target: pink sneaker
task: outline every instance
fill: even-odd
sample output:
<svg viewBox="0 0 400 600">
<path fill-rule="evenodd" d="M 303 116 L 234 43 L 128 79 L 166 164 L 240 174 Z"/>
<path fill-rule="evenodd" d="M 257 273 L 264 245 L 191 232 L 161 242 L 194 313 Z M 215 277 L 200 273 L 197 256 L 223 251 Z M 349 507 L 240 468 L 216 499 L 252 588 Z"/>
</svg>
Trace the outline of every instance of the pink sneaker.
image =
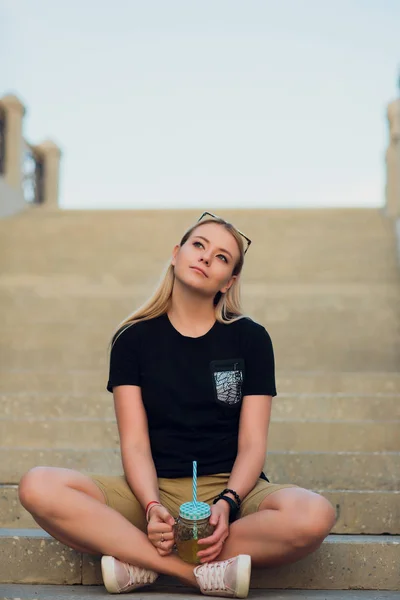
<svg viewBox="0 0 400 600">
<path fill-rule="evenodd" d="M 248 594 L 250 581 L 251 569 L 251 557 L 248 555 L 237 555 L 239 556 L 222 561 L 207 563 L 195 567 L 194 572 L 201 591 L 205 595 L 236 598 L 246 598 Z"/>
<path fill-rule="evenodd" d="M 129 592 L 152 583 L 158 578 L 158 574 L 151 570 L 134 566 L 123 562 L 111 556 L 102 556 L 101 562 L 101 566 L 104 585 L 109 593 L 122 593 Z"/>
</svg>

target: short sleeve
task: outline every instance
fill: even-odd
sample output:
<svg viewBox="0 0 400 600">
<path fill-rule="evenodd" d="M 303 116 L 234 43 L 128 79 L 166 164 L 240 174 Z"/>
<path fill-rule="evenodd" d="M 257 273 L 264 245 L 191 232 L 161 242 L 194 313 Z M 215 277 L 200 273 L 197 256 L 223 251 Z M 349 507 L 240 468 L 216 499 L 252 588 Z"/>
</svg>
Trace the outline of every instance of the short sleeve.
<svg viewBox="0 0 400 600">
<path fill-rule="evenodd" d="M 250 335 L 245 358 L 245 377 L 243 389 L 243 395 L 267 395 L 276 396 L 275 367 L 274 353 L 271 339 L 267 331 L 263 326 L 256 324 L 256 326 Z"/>
<path fill-rule="evenodd" d="M 111 350 L 110 356 L 109 377 L 106 389 L 111 393 L 114 387 L 121 385 L 140 385 L 139 346 L 139 341 L 138 328 L 136 324 L 130 326 L 121 333 L 116 338 Z"/>
</svg>

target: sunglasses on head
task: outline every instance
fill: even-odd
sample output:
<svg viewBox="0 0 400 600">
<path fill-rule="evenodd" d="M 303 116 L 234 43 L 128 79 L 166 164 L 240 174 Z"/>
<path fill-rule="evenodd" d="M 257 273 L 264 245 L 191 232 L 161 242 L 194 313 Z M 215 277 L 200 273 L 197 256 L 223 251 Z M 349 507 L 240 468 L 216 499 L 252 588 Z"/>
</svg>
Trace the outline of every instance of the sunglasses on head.
<svg viewBox="0 0 400 600">
<path fill-rule="evenodd" d="M 204 211 L 200 217 L 197 222 L 201 221 L 204 217 L 208 216 L 214 219 L 218 219 L 223 221 L 226 222 L 225 219 L 222 218 L 207 211 Z M 245 255 L 247 251 L 252 242 L 250 239 L 239 230 L 235 228 L 238 233 L 245 239 L 247 244 L 244 251 Z"/>
</svg>

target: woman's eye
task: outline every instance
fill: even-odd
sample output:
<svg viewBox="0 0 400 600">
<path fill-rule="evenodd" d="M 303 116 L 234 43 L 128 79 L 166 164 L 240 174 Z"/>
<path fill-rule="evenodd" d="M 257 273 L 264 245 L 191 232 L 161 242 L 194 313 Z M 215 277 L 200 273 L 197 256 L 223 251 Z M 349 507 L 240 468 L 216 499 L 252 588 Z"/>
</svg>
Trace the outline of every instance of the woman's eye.
<svg viewBox="0 0 400 600">
<path fill-rule="evenodd" d="M 228 262 L 227 258 L 223 255 L 219 254 L 221 255 L 218 255 L 219 257 L 223 259 L 223 261 L 227 263 Z"/>
<path fill-rule="evenodd" d="M 204 247 L 202 243 L 198 241 L 196 241 L 192 244 L 196 247 L 199 246 Z"/>
</svg>

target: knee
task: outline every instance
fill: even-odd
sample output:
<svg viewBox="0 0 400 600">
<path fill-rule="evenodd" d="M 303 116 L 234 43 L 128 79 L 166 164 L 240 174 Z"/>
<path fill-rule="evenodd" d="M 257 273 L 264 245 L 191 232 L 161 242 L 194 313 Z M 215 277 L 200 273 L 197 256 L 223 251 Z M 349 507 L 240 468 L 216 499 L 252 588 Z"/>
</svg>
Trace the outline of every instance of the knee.
<svg viewBox="0 0 400 600">
<path fill-rule="evenodd" d="M 37 513 L 44 508 L 50 496 L 50 479 L 48 469 L 45 467 L 34 467 L 22 476 L 18 489 L 18 493 L 19 501 L 26 510 Z"/>
<path fill-rule="evenodd" d="M 296 516 L 296 522 L 293 527 L 292 534 L 292 543 L 297 548 L 311 547 L 316 549 L 320 545 L 331 530 L 335 523 L 336 518 L 336 514 L 334 509 L 330 502 L 323 497 L 316 494 L 307 500 L 300 509 Z"/>
</svg>

